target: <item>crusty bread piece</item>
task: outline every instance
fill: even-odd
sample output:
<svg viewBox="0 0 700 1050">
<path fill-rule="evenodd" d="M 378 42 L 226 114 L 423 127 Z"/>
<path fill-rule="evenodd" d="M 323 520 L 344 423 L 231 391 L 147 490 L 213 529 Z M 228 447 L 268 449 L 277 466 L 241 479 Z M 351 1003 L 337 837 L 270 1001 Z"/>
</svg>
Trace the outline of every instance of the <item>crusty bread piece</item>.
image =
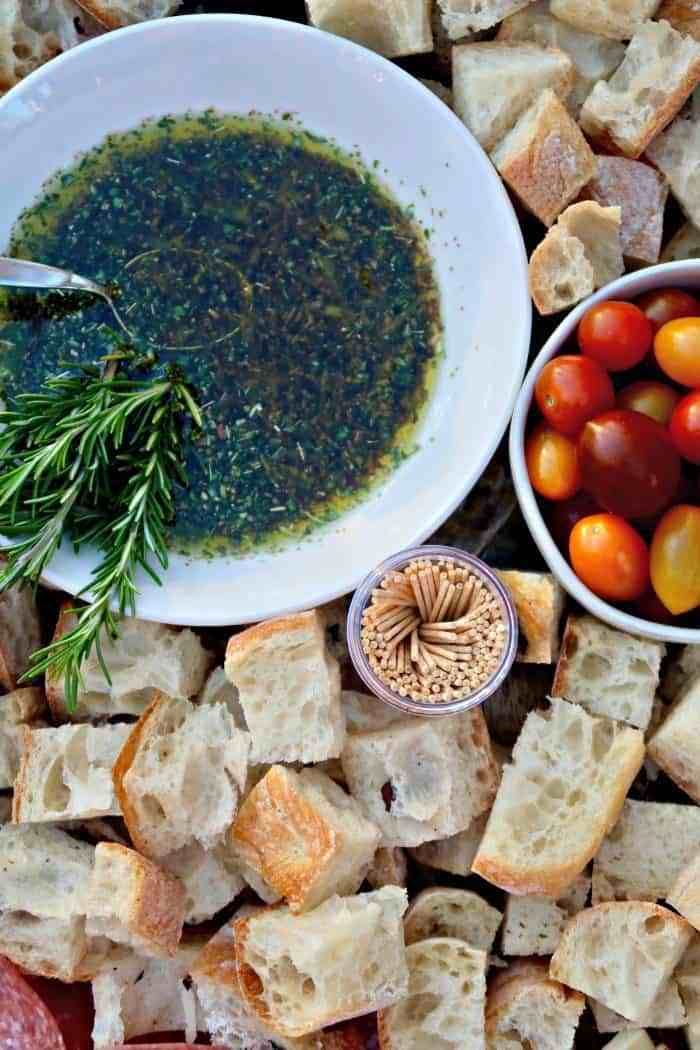
<svg viewBox="0 0 700 1050">
<path fill-rule="evenodd" d="M 575 27 L 599 34 L 614 40 L 629 40 L 648 19 L 652 17 L 659 5 L 660 0 L 582 0 L 551 0 L 551 10 L 553 15 Z"/>
<path fill-rule="evenodd" d="M 99 843 L 95 850 L 94 864 L 88 892 L 86 930 L 89 935 L 106 937 L 114 942 L 126 945 L 145 956 L 166 957 L 175 956 L 181 936 L 185 915 L 185 888 L 178 879 L 131 849 L 112 843 Z"/>
<path fill-rule="evenodd" d="M 227 649 L 225 668 L 228 677 L 238 689 L 241 703 L 252 740 L 250 762 L 315 762 L 340 755 L 344 740 L 345 728 L 340 699 L 340 676 L 338 662 L 327 651 L 324 620 L 318 609 L 258 624 L 230 638 Z"/>
<path fill-rule="evenodd" d="M 183 0 L 79 0 L 80 6 L 95 18 L 107 29 L 115 29 L 152 19 L 161 18 L 174 13 L 180 6 Z"/>
<path fill-rule="evenodd" d="M 623 255 L 632 264 L 650 265 L 658 262 L 663 234 L 664 209 L 668 193 L 668 184 L 663 176 L 649 165 L 624 157 L 612 157 L 600 156 L 597 161 L 597 173 L 582 193 L 583 198 L 590 199 L 605 207 L 618 206 L 621 210 L 620 238 Z"/>
<path fill-rule="evenodd" d="M 485 830 L 488 814 L 483 814 L 470 823 L 469 827 L 463 831 L 444 839 L 427 842 L 415 848 L 408 849 L 408 853 L 419 863 L 429 868 L 466 877 L 470 874 L 472 864 Z"/>
<path fill-rule="evenodd" d="M 273 1030 L 287 1036 L 303 1036 L 335 1022 L 387 1007 L 407 994 L 408 982 L 402 920 L 407 904 L 406 890 L 390 886 L 370 893 L 344 898 L 331 898 L 313 911 L 302 915 L 294 915 L 285 907 L 264 909 L 234 923 L 236 959 L 240 987 L 247 1006 Z"/>
<path fill-rule="evenodd" d="M 550 972 L 552 977 L 593 997 L 630 1020 L 641 1018 L 669 979 L 692 938 L 692 926 L 670 911 L 651 902 L 609 902 L 582 911 L 568 923 L 559 946 L 551 961 Z"/>
<path fill-rule="evenodd" d="M 696 930 L 700 930 L 700 849 L 690 862 L 684 866 L 667 895 L 668 903 L 693 925 Z"/>
<path fill-rule="evenodd" d="M 161 859 L 159 864 L 180 881 L 185 889 L 185 923 L 196 924 L 210 919 L 227 906 L 242 892 L 246 884 L 240 870 L 240 865 L 227 842 L 206 851 L 199 843 L 194 842 Z"/>
<path fill-rule="evenodd" d="M 426 1047 L 437 1044 L 444 1050 L 486 1050 L 484 1023 L 487 958 L 485 952 L 473 948 L 456 938 L 438 936 L 409 945 L 406 951 L 409 978 L 408 997 L 379 1012 L 377 1020 L 380 1050 L 405 1050 L 410 1047 Z"/>
<path fill-rule="evenodd" d="M 36 687 L 28 687 L 15 690 L 0 698 L 0 789 L 12 788 L 19 768 L 20 757 L 23 746 L 23 726 L 30 725 L 38 727 L 42 725 L 42 718 L 46 711 L 43 689 Z"/>
<path fill-rule="evenodd" d="M 663 0 L 657 12 L 657 18 L 668 21 L 678 32 L 692 36 L 695 40 L 700 40 L 700 0 Z"/>
<path fill-rule="evenodd" d="M 549 664 L 556 662 L 559 654 L 559 626 L 566 599 L 564 590 L 552 574 L 535 572 L 501 571 L 497 574 L 501 581 L 508 589 L 515 604 L 520 626 L 520 645 L 517 659 L 522 663 Z"/>
<path fill-rule="evenodd" d="M 579 239 L 568 234 L 563 227 L 557 225 L 551 229 L 533 252 L 529 265 L 529 282 L 530 292 L 538 312 L 545 317 L 571 307 L 593 293 L 595 289 L 595 276 L 592 264 L 586 256 L 584 245 Z"/>
<path fill-rule="evenodd" d="M 505 18 L 527 6 L 530 0 L 437 0 L 443 23 L 451 40 L 456 41 L 472 32 L 490 29 Z"/>
<path fill-rule="evenodd" d="M 649 1037 L 646 1031 L 641 1029 L 635 1031 L 625 1032 L 621 1032 L 605 1045 L 610 1050 L 654 1050 L 654 1044 Z"/>
<path fill-rule="evenodd" d="M 504 768 L 502 781 L 472 871 L 512 893 L 559 897 L 592 859 L 605 835 L 615 825 L 629 788 L 641 766 L 645 752 L 642 733 L 606 719 L 593 718 L 579 706 L 553 698 L 549 712 L 531 711 L 513 751 L 513 764 Z"/>
<path fill-rule="evenodd" d="M 14 822 L 51 822 L 120 815 L 121 809 L 115 793 L 112 775 L 114 764 L 130 733 L 131 726 L 119 724 L 102 726 L 68 725 L 55 728 L 24 728 L 22 753 L 14 790 L 13 817 Z"/>
<path fill-rule="evenodd" d="M 241 807 L 231 828 L 230 834 L 247 861 L 273 889 L 286 899 L 292 912 L 309 911 L 333 895 L 346 896 L 355 893 L 364 881 L 380 839 L 380 828 L 366 819 L 359 804 L 323 773 L 312 768 L 297 772 L 276 764 L 251 792 Z"/>
<path fill-rule="evenodd" d="M 700 194 L 697 183 L 697 160 L 700 147 L 700 106 L 693 106 L 685 109 L 670 125 L 667 129 L 657 136 L 647 149 L 647 157 L 662 173 L 669 181 L 674 197 L 678 201 L 687 217 L 695 227 L 700 226 Z M 700 50 L 700 43 L 695 42 L 695 46 Z"/>
<path fill-rule="evenodd" d="M 588 712 L 628 723 L 638 728 L 646 729 L 650 721 L 655 693 L 659 683 L 660 667 L 666 649 L 663 643 L 640 639 L 610 627 L 587 615 L 571 615 L 567 621 L 561 652 L 552 687 L 553 695 L 563 697 L 584 707 Z"/>
<path fill-rule="evenodd" d="M 406 855 L 403 849 L 399 847 L 386 848 L 381 846 L 375 853 L 373 860 L 367 873 L 367 881 L 374 890 L 387 885 L 406 886 L 407 878 L 407 864 Z"/>
<path fill-rule="evenodd" d="M 85 25 L 82 25 L 81 10 L 70 0 L 3 0 L 0 10 L 0 95 L 14 86 L 24 77 L 47 61 L 91 35 L 92 19 L 85 14 Z M 77 16 L 80 20 L 77 27 L 75 21 Z"/>
<path fill-rule="evenodd" d="M 639 1020 L 631 1021 L 594 999 L 589 999 L 589 1004 L 595 1020 L 598 1032 L 605 1034 L 638 1030 L 642 1028 L 676 1028 L 684 1026 L 687 1019 L 686 1011 L 680 995 L 678 982 L 672 978 L 664 986 L 654 1001 L 644 1012 Z"/>
<path fill-rule="evenodd" d="M 516 962 L 498 973 L 490 983 L 486 1008 L 486 1029 L 488 1050 L 514 1050 L 521 1047 L 530 1047 L 534 1050 L 571 1050 L 581 1014 L 585 1008 L 585 997 L 549 978 L 547 963 L 530 960 Z"/>
<path fill-rule="evenodd" d="M 193 632 L 133 618 L 125 618 L 120 621 L 118 638 L 114 639 L 104 632 L 100 638 L 100 649 L 112 682 L 106 680 L 95 646 L 82 665 L 83 686 L 79 689 L 76 709 L 69 712 L 66 705 L 64 681 L 48 672 L 46 679 L 47 699 L 57 722 L 80 722 L 122 715 L 140 716 L 158 691 L 176 698 L 190 698 L 201 691 L 212 658 Z M 67 633 L 77 624 L 69 602 L 62 607 L 54 634 L 54 642 Z"/>
<path fill-rule="evenodd" d="M 686 223 L 681 228 L 671 239 L 661 253 L 660 262 L 666 262 L 693 259 L 700 257 L 700 232 L 690 223 Z M 700 648 L 700 647 L 686 647 L 690 648 Z"/>
<path fill-rule="evenodd" d="M 576 123 L 553 91 L 547 89 L 520 117 L 516 124 L 493 150 L 492 159 L 503 179 L 527 209 L 549 226 L 592 178 L 597 170 L 595 157 Z"/>
<path fill-rule="evenodd" d="M 416 721 L 409 718 L 402 712 L 384 703 L 375 696 L 362 693 L 352 690 L 343 690 L 341 694 L 341 703 L 348 733 L 354 733 L 380 730 L 401 721 Z"/>
<path fill-rule="evenodd" d="M 580 121 L 585 132 L 602 146 L 633 158 L 639 157 L 654 139 L 679 111 L 700 80 L 700 44 L 689 37 L 682 36 L 666 22 L 646 22 L 636 32 L 629 45 L 623 62 L 610 79 L 596 84 L 581 110 Z"/>
<path fill-rule="evenodd" d="M 700 645 L 686 645 L 669 657 L 665 664 L 661 680 L 660 693 L 663 699 L 669 703 L 676 701 L 684 690 L 695 677 L 700 675 Z M 699 250 L 700 248 L 700 230 L 699 235 Z"/>
<path fill-rule="evenodd" d="M 501 943 L 503 953 L 508 956 L 533 956 L 552 955 L 557 948 L 567 921 L 585 907 L 591 885 L 591 879 L 585 875 L 580 875 L 566 892 L 557 900 L 546 897 L 529 895 L 523 896 L 507 895 Z"/>
<path fill-rule="evenodd" d="M 513 126 L 522 113 L 535 101 L 541 91 L 550 88 L 562 99 L 567 99 L 573 83 L 573 65 L 564 52 L 530 43 L 470 43 L 452 48 L 452 77 L 455 111 L 484 149 L 490 151 Z"/>
<path fill-rule="evenodd" d="M 147 856 L 157 860 L 197 841 L 208 850 L 221 842 L 235 815 L 245 784 L 250 739 L 248 734 L 236 728 L 233 718 L 224 704 L 193 705 L 188 700 L 177 700 L 161 695 L 154 700 L 133 728 L 114 766 L 115 789 L 134 845 Z"/>
<path fill-rule="evenodd" d="M 425 87 L 434 94 L 450 108 L 454 107 L 454 99 L 452 90 L 436 80 L 425 78 L 418 78 Z"/>
<path fill-rule="evenodd" d="M 595 83 L 601 79 L 606 79 L 613 73 L 624 57 L 624 45 L 584 29 L 578 29 L 555 17 L 550 12 L 548 0 L 537 0 L 520 11 L 504 20 L 498 31 L 496 40 L 510 42 L 533 42 L 542 46 L 558 48 L 569 56 L 574 66 L 574 82 L 572 91 L 567 104 L 576 116 Z"/>
<path fill-rule="evenodd" d="M 430 20 L 430 9 L 428 0 L 305 0 L 310 23 L 318 28 L 347 38 L 390 58 L 432 51 L 433 44 Z"/>
<path fill-rule="evenodd" d="M 39 617 L 34 592 L 30 586 L 22 587 L 14 586 L 0 594 L 0 686 L 7 691 L 14 690 L 28 667 L 30 655 L 41 645 L 41 633 Z"/>
<path fill-rule="evenodd" d="M 236 687 L 227 678 L 223 667 L 217 667 L 212 670 L 208 676 L 201 691 L 193 702 L 201 705 L 223 703 L 233 718 L 237 728 L 247 731 L 247 725 Z"/>
<path fill-rule="evenodd" d="M 472 948 L 490 953 L 503 915 L 477 894 L 469 890 L 434 887 L 422 891 L 412 902 L 404 920 L 405 941 L 407 945 L 435 937 L 456 938 L 465 942 Z"/>
<path fill-rule="evenodd" d="M 690 679 L 665 719 L 649 741 L 649 755 L 658 766 L 684 791 L 696 802 L 700 802 L 700 711 L 700 673 L 694 678 Z"/>
</svg>

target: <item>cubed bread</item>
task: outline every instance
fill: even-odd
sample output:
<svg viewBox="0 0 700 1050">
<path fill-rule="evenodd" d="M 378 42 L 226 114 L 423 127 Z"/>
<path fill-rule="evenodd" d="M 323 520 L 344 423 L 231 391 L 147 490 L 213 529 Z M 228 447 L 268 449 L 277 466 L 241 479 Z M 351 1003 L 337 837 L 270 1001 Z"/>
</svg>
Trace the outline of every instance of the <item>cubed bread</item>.
<svg viewBox="0 0 700 1050">
<path fill-rule="evenodd" d="M 390 1006 L 408 994 L 408 978 L 402 920 L 407 904 L 406 891 L 397 887 L 385 887 L 377 891 L 346 898 L 332 898 L 311 912 L 295 916 L 285 907 L 263 909 L 235 922 L 236 960 L 240 986 L 246 1005 L 274 1031 L 286 1036 L 302 1036 L 333 1023 Z"/>
<path fill-rule="evenodd" d="M 598 1032 L 605 1034 L 626 1032 L 643 1028 L 678 1028 L 684 1025 L 687 1019 L 686 1011 L 680 995 L 678 982 L 672 977 L 664 986 L 653 1002 L 644 1011 L 640 1019 L 631 1021 L 594 999 L 589 999 L 589 1004 L 595 1020 Z"/>
<path fill-rule="evenodd" d="M 402 712 L 386 704 L 377 697 L 352 690 L 343 690 L 341 694 L 341 701 L 343 713 L 348 733 L 354 733 L 380 730 L 401 721 L 413 721 Z"/>
<path fill-rule="evenodd" d="M 181 4 L 183 0 L 80 0 L 80 6 L 92 15 L 107 29 L 116 29 L 151 19 L 161 18 L 174 13 Z"/>
<path fill-rule="evenodd" d="M 558 948 L 551 961 L 550 972 L 552 977 L 596 999 L 630 1020 L 640 1019 L 669 979 L 691 940 L 694 931 L 687 922 L 667 909 L 650 902 L 609 902 L 582 911 L 568 923 Z"/>
<path fill-rule="evenodd" d="M 23 747 L 23 726 L 28 725 L 40 726 L 42 717 L 46 711 L 43 690 L 37 687 L 28 687 L 15 690 L 0 698 L 0 790 L 12 788 L 19 768 L 20 757 Z"/>
<path fill-rule="evenodd" d="M 472 32 L 490 29 L 505 18 L 527 6 L 530 0 L 438 0 L 443 22 L 451 40 L 456 41 Z"/>
<path fill-rule="evenodd" d="M 602 36 L 585 28 L 576 28 L 553 16 L 550 10 L 549 0 L 537 0 L 502 22 L 497 35 L 497 40 L 507 42 L 533 42 L 543 46 L 558 48 L 569 56 L 574 66 L 574 82 L 572 91 L 567 104 L 576 116 L 596 81 L 608 78 L 622 61 L 625 49 L 622 43 Z"/>
<path fill-rule="evenodd" d="M 490 905 L 479 895 L 469 890 L 441 887 L 434 887 L 422 891 L 412 902 L 404 920 L 405 943 L 409 945 L 435 937 L 460 939 L 473 948 L 490 953 L 503 916 L 498 910 Z"/>
<path fill-rule="evenodd" d="M 186 700 L 177 700 L 161 695 L 155 699 L 132 729 L 114 767 L 115 788 L 132 841 L 138 850 L 153 859 L 162 858 L 196 841 L 208 850 L 222 841 L 235 816 L 245 786 L 250 737 L 238 728 L 224 703 L 195 706 Z"/>
<path fill-rule="evenodd" d="M 547 897 L 528 895 L 524 896 L 508 895 L 506 903 L 501 945 L 503 953 L 508 956 L 549 956 L 556 950 L 567 921 L 585 907 L 591 885 L 590 877 L 581 874 L 566 892 L 557 900 Z"/>
<path fill-rule="evenodd" d="M 616 40 L 629 40 L 646 21 L 653 16 L 661 0 L 582 0 L 551 0 L 551 10 L 553 15 L 575 27 Z"/>
<path fill-rule="evenodd" d="M 35 10 L 29 9 L 19 0 L 4 0 L 0 13 L 0 95 L 12 88 L 24 77 L 49 60 L 79 41 L 79 36 L 72 21 L 81 11 L 70 0 L 56 0 L 55 7 L 59 13 L 55 26 L 40 7 Z"/>
<path fill-rule="evenodd" d="M 405 887 L 407 880 L 407 862 L 406 855 L 403 849 L 399 847 L 380 847 L 375 854 L 367 874 L 367 881 L 373 889 L 379 889 L 384 886 L 389 885 Z"/>
<path fill-rule="evenodd" d="M 226 841 L 208 850 L 195 842 L 161 859 L 160 865 L 177 878 L 184 887 L 185 895 L 185 923 L 198 924 L 210 919 L 227 906 L 244 890 L 246 883 L 241 873 L 238 861 Z"/>
<path fill-rule="evenodd" d="M 627 799 L 618 821 L 602 844 L 594 861 L 593 874 L 593 903 L 608 900 L 633 900 L 656 901 L 667 897 L 680 873 L 700 850 L 700 807 L 664 803 L 646 802 Z"/>
<path fill-rule="evenodd" d="M 366 819 L 359 804 L 321 771 L 306 768 L 298 773 L 276 764 L 244 800 L 229 833 L 248 862 L 279 895 L 285 898 L 292 912 L 309 911 L 333 895 L 346 896 L 355 893 L 364 881 L 380 840 L 379 828 Z"/>
<path fill-rule="evenodd" d="M 658 262 L 663 234 L 664 210 L 668 193 L 668 184 L 663 176 L 649 165 L 624 157 L 600 156 L 597 160 L 597 174 L 584 190 L 582 195 L 604 207 L 616 206 L 621 209 L 620 241 L 624 258 L 633 264 L 650 265 Z"/>
<path fill-rule="evenodd" d="M 442 1050 L 486 1050 L 484 1022 L 487 958 L 485 952 L 473 949 L 458 939 L 446 937 L 434 937 L 409 946 L 406 951 L 409 978 L 408 997 L 379 1012 L 377 1020 L 380 1050 L 405 1050 L 409 1047 L 426 1047 L 435 1044 L 437 1036 Z"/>
<path fill-rule="evenodd" d="M 657 18 L 668 21 L 675 29 L 681 33 L 692 36 L 695 40 L 700 40 L 700 3 L 696 0 L 663 0 L 657 14 Z"/>
<path fill-rule="evenodd" d="M 488 1050 L 508 1050 L 512 1047 L 531 1047 L 535 1050 L 572 1050 L 580 1017 L 586 1007 L 584 996 L 549 978 L 547 963 L 535 960 L 513 962 L 490 982 L 486 1008 L 486 1033 Z"/>
<path fill-rule="evenodd" d="M 111 682 L 106 679 L 101 665 L 97 647 L 93 648 L 81 667 L 82 680 L 75 709 L 67 711 L 64 681 L 49 672 L 46 677 L 47 699 L 57 722 L 71 721 L 80 722 L 123 715 L 140 716 L 158 691 L 176 698 L 189 698 L 200 692 L 212 659 L 193 632 L 133 618 L 125 618 L 120 621 L 118 637 L 113 640 L 106 631 L 101 634 L 99 650 L 109 672 Z M 71 630 L 77 622 L 71 611 L 73 602 L 63 605 L 53 637 L 55 642 Z"/>
<path fill-rule="evenodd" d="M 327 650 L 324 621 L 318 610 L 260 623 L 230 638 L 227 649 L 225 668 L 228 677 L 238 689 L 241 703 L 251 737 L 251 762 L 315 762 L 340 755 L 344 740 L 345 728 L 340 698 L 341 691 L 339 665 Z"/>
<path fill-rule="evenodd" d="M 113 785 L 113 768 L 118 756 L 130 733 L 130 726 L 118 724 L 93 727 L 85 725 L 33 729 L 25 727 L 22 753 L 14 790 L 13 817 L 14 822 L 51 822 L 120 815 L 121 809 Z"/>
<path fill-rule="evenodd" d="M 542 91 L 549 88 L 562 99 L 567 99 L 573 84 L 573 65 L 564 52 L 530 43 L 516 43 L 480 42 L 454 47 L 452 54 L 452 77 L 455 111 L 484 149 L 490 151 L 514 125 L 519 117 L 537 98 Z"/>
<path fill-rule="evenodd" d="M 554 698 L 548 712 L 531 711 L 513 751 L 513 764 L 504 766 L 502 781 L 472 868 L 474 872 L 511 893 L 547 895 L 556 899 L 563 894 L 596 853 L 603 839 L 618 819 L 626 795 L 645 757 L 643 733 L 605 719 L 591 717 L 582 707 Z"/>
<path fill-rule="evenodd" d="M 580 118 L 582 129 L 595 141 L 605 148 L 633 158 L 639 157 L 654 139 L 679 111 L 700 80 L 700 44 L 689 37 L 682 36 L 667 23 L 648 21 L 638 29 L 629 44 L 623 62 L 609 80 L 597 83 L 582 108 Z"/>
<path fill-rule="evenodd" d="M 387 57 L 396 57 L 432 51 L 433 44 L 430 23 L 429 0 L 305 0 L 310 23 L 320 29 L 350 39 Z"/>
<path fill-rule="evenodd" d="M 645 1030 L 641 1029 L 635 1031 L 625 1032 L 621 1032 L 605 1045 L 609 1050 L 655 1050 L 654 1045 Z"/>
<path fill-rule="evenodd" d="M 700 226 L 700 193 L 697 176 L 698 155 L 700 150 L 700 106 L 695 105 L 688 107 L 660 134 L 649 144 L 646 156 L 668 180 L 674 197 L 678 201 L 687 217 L 695 227 Z M 695 46 L 700 50 L 700 43 L 695 41 Z"/>
<path fill-rule="evenodd" d="M 185 888 L 177 878 L 131 849 L 112 843 L 99 843 L 96 848 L 88 894 L 86 930 L 89 935 L 106 937 L 115 943 L 127 945 L 142 955 L 160 957 L 175 956 L 181 936 L 185 915 Z"/>
<path fill-rule="evenodd" d="M 678 786 L 696 802 L 700 801 L 700 673 L 681 691 L 679 697 L 660 726 L 649 741 L 649 756 Z"/>
<path fill-rule="evenodd" d="M 194 702 L 201 705 L 223 703 L 233 718 L 237 728 L 247 731 L 247 725 L 236 687 L 227 678 L 223 667 L 217 667 L 212 670 L 207 677 L 203 687 Z"/>
<path fill-rule="evenodd" d="M 660 262 L 666 262 L 693 259 L 700 257 L 700 232 L 690 223 L 686 223 L 671 239 L 662 252 Z M 700 648 L 700 647 L 686 647 L 690 648 Z"/>
<path fill-rule="evenodd" d="M 638 638 L 610 627 L 587 615 L 571 615 L 567 621 L 561 652 L 552 687 L 552 694 L 583 706 L 588 712 L 624 722 L 641 729 L 646 729 L 650 721 L 654 698 L 659 682 L 661 662 L 666 651 L 663 643 Z"/>
<path fill-rule="evenodd" d="M 523 663 L 550 664 L 556 662 L 559 654 L 559 626 L 566 599 L 564 590 L 552 574 L 535 572 L 502 571 L 497 574 L 508 589 L 516 606 L 520 629 L 518 660 Z"/>
<path fill-rule="evenodd" d="M 579 239 L 568 234 L 563 227 L 556 225 L 551 229 L 533 252 L 529 264 L 529 284 L 531 296 L 540 315 L 547 316 L 571 307 L 593 293 L 595 289 L 595 273 L 591 262 L 586 256 L 584 245 Z"/>
<path fill-rule="evenodd" d="M 15 585 L 0 593 L 0 686 L 7 691 L 15 690 L 20 680 L 28 668 L 30 656 L 41 646 L 41 629 L 34 591 L 30 586 L 20 587 Z M 9 0 L 14 6 L 16 0 Z"/>
<path fill-rule="evenodd" d="M 577 125 L 555 93 L 548 89 L 522 114 L 515 125 L 505 136 L 492 152 L 492 159 L 503 179 L 525 207 L 540 219 L 546 226 L 550 226 L 558 216 L 578 195 L 595 174 L 597 160 Z"/>
<path fill-rule="evenodd" d="M 700 849 L 690 862 L 684 866 L 667 895 L 668 903 L 687 919 L 696 930 L 700 930 Z"/>
<path fill-rule="evenodd" d="M 488 814 L 484 814 L 472 821 L 467 829 L 445 839 L 427 842 L 415 848 L 409 849 L 408 853 L 419 863 L 428 868 L 466 877 L 470 874 L 472 864 L 485 830 Z"/>
<path fill-rule="evenodd" d="M 664 701 L 671 703 L 679 699 L 682 693 L 695 677 L 700 676 L 700 645 L 687 645 L 682 647 L 670 656 L 665 663 L 661 681 L 660 693 Z"/>
</svg>

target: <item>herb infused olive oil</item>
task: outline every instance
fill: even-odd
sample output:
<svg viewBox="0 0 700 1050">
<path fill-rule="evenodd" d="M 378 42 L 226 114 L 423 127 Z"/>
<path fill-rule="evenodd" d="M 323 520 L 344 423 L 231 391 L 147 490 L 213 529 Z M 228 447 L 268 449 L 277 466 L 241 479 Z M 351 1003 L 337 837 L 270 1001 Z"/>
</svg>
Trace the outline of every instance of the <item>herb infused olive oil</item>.
<svg viewBox="0 0 700 1050">
<path fill-rule="evenodd" d="M 139 353 L 118 374 L 142 379 L 177 364 L 202 408 L 202 429 L 185 426 L 183 450 L 186 486 L 177 488 L 170 544 L 178 549 L 214 552 L 245 549 L 302 535 L 351 506 L 414 446 L 415 431 L 428 398 L 441 335 L 439 298 L 424 235 L 411 217 L 357 160 L 289 124 L 209 113 L 164 119 L 111 137 L 57 177 L 17 224 L 8 253 L 73 270 L 110 286 Z M 106 304 L 83 295 L 7 292 L 0 306 L 0 347 L 6 396 L 35 389 L 67 365 L 96 361 L 126 341 Z"/>
</svg>

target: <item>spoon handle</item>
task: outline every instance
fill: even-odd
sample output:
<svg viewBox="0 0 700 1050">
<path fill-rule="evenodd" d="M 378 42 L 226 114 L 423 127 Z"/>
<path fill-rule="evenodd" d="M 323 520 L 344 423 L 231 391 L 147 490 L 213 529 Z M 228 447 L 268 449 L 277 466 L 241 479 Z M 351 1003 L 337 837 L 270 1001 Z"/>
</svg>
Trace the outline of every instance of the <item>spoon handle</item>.
<svg viewBox="0 0 700 1050">
<path fill-rule="evenodd" d="M 87 279 L 68 271 L 24 260 L 0 257 L 0 285 L 15 287 L 28 287 L 40 289 L 67 290 L 82 290 L 105 297 L 105 291 L 97 284 Z"/>
</svg>

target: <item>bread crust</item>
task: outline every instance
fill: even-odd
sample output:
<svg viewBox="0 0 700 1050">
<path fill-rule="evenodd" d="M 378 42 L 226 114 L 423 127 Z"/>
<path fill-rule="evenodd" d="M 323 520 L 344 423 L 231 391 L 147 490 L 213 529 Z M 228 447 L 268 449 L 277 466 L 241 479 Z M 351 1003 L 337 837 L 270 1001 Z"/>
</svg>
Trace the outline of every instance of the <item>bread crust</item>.
<svg viewBox="0 0 700 1050">
<path fill-rule="evenodd" d="M 587 1002 L 581 993 L 549 977 L 549 964 L 543 960 L 523 959 L 512 964 L 506 969 L 501 971 L 489 982 L 485 1018 L 487 1041 L 497 1035 L 499 1019 L 502 1013 L 511 1003 L 513 999 L 522 993 L 528 994 L 537 990 L 546 992 L 552 1010 L 560 1010 L 572 1007 L 582 1013 Z"/>
<path fill-rule="evenodd" d="M 552 664 L 558 657 L 558 629 L 565 602 L 563 589 L 552 574 L 511 571 L 498 571 L 499 577 L 512 594 L 526 646 L 526 650 L 517 657 L 521 663 Z"/>
<path fill-rule="evenodd" d="M 656 15 L 656 19 L 667 21 L 678 31 L 700 41 L 700 0 L 664 0 Z"/>
<path fill-rule="evenodd" d="M 61 685 L 62 679 L 54 675 L 49 668 L 46 674 L 45 679 L 46 698 L 53 717 L 57 723 L 66 719 L 65 698 Z M 53 636 L 52 643 L 58 642 L 71 628 L 73 619 L 72 611 L 74 604 L 70 601 L 64 601 L 61 605 Z"/>
<path fill-rule="evenodd" d="M 249 651 L 254 650 L 262 642 L 287 633 L 291 631 L 302 630 L 309 626 L 324 629 L 324 624 L 317 609 L 308 611 L 261 622 L 231 636 L 227 644 L 226 653 L 226 666 L 237 664 L 239 660 L 246 658 Z"/>
<path fill-rule="evenodd" d="M 157 712 L 161 704 L 170 700 L 163 693 L 156 693 L 155 697 L 134 726 L 119 754 L 113 768 L 113 779 L 116 796 L 121 808 L 123 817 L 135 848 L 140 852 L 147 853 L 147 842 L 140 834 L 137 813 L 124 786 L 124 780 L 134 761 L 143 740 L 149 729 L 149 724 Z"/>
</svg>

